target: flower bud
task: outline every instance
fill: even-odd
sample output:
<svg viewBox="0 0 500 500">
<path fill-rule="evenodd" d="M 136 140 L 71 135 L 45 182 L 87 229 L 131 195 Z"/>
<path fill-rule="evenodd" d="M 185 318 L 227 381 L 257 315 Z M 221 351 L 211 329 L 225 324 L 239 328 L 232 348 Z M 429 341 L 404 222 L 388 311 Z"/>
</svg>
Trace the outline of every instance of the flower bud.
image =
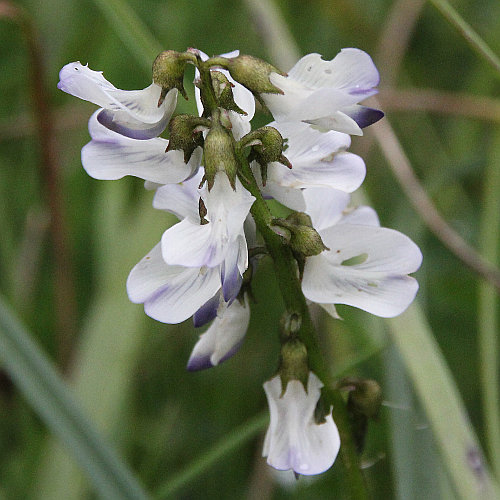
<svg viewBox="0 0 500 500">
<path fill-rule="evenodd" d="M 152 72 L 153 76 L 153 82 L 162 87 L 162 92 L 158 105 L 161 105 L 168 91 L 176 87 L 186 100 L 187 95 L 183 85 L 184 72 L 186 63 L 196 61 L 195 56 L 189 53 L 183 53 L 170 50 L 159 53 L 153 64 Z"/>
<path fill-rule="evenodd" d="M 285 75 L 269 63 L 255 57 L 247 55 L 240 55 L 236 57 L 227 59 L 226 66 L 233 78 L 251 91 L 254 95 L 262 93 L 283 94 L 282 90 L 273 85 L 270 81 L 269 74 L 274 73 Z"/>
<path fill-rule="evenodd" d="M 285 219 L 279 219 L 277 218 L 273 220 L 273 230 L 276 232 L 275 226 L 282 227 L 290 232 L 290 236 L 287 241 L 294 253 L 302 257 L 308 257 L 320 254 L 323 251 L 328 249 L 324 244 L 318 232 L 312 226 L 311 219 L 307 214 L 299 212 L 294 212 Z"/>
<path fill-rule="evenodd" d="M 203 145 L 203 139 L 201 130 L 210 126 L 210 121 L 206 119 L 190 115 L 181 114 L 174 117 L 169 123 L 169 143 L 166 151 L 176 150 L 179 149 L 184 151 L 184 160 L 186 164 L 196 148 Z"/>
<path fill-rule="evenodd" d="M 353 435 L 358 452 L 361 453 L 363 449 L 368 425 L 368 420 L 377 418 L 382 402 L 382 392 L 380 386 L 376 381 L 368 379 L 361 379 L 350 377 L 341 380 L 340 387 L 349 391 L 347 405 L 347 409 Z"/>
<path fill-rule="evenodd" d="M 216 174 L 220 171 L 224 171 L 228 178 L 232 188 L 235 189 L 235 184 L 238 167 L 238 162 L 235 155 L 234 140 L 231 134 L 217 121 L 213 121 L 212 126 L 205 139 L 204 146 L 205 177 L 208 183 L 209 190 L 212 189 Z"/>
<path fill-rule="evenodd" d="M 297 339 L 286 341 L 282 346 L 279 372 L 282 381 L 283 393 L 286 391 L 286 386 L 290 380 L 299 380 L 303 385 L 305 390 L 307 387 L 307 383 L 309 374 L 308 357 L 307 350 L 304 344 Z"/>
</svg>

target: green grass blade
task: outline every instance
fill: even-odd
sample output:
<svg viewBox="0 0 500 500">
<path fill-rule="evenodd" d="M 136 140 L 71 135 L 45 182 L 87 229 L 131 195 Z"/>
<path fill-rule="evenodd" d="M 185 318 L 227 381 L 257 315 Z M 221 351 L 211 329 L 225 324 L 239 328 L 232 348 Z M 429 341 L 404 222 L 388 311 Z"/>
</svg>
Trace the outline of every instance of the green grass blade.
<svg viewBox="0 0 500 500">
<path fill-rule="evenodd" d="M 394 341 L 405 364 L 417 394 L 425 411 L 444 462 L 458 498 L 466 500 L 500 498 L 500 491 L 492 479 L 482 455 L 480 447 L 451 374 L 424 316 L 420 308 L 415 304 L 402 315 L 387 322 Z"/>
<path fill-rule="evenodd" d="M 448 0 L 429 0 L 441 13 L 459 32 L 478 54 L 490 63 L 497 71 L 500 75 L 500 59 L 484 41 L 447 1 Z"/>
<path fill-rule="evenodd" d="M 498 310 L 498 296 L 495 289 L 489 283 L 483 282 L 479 285 L 478 308 L 479 350 L 480 356 L 479 371 L 480 369 L 487 449 L 497 480 L 500 476 L 500 413 L 499 400 L 500 396 L 499 379 L 499 361 L 498 356 L 499 348 L 498 333 L 499 327 L 497 314 Z M 500 171 L 499 167 L 500 151 L 500 129 L 495 136 L 484 181 L 484 194 L 483 211 L 481 220 L 480 243 L 482 254 L 490 263 L 497 265 L 499 258 L 500 224 Z"/>
<path fill-rule="evenodd" d="M 163 49 L 160 43 L 141 19 L 137 15 L 125 0 L 94 0 L 94 2 L 101 11 L 113 29 L 144 69 L 150 72 L 153 60 Z"/>
<path fill-rule="evenodd" d="M 51 364 L 1 298 L 0 299 L 0 359 L 4 367 L 31 405 L 54 434 L 58 436 L 88 475 L 100 496 L 108 500 L 142 500 L 148 497 L 139 485 L 132 474 L 118 458 L 112 449 L 103 442 L 102 438 L 94 429 L 91 423 L 81 411 L 68 389 Z"/>
</svg>

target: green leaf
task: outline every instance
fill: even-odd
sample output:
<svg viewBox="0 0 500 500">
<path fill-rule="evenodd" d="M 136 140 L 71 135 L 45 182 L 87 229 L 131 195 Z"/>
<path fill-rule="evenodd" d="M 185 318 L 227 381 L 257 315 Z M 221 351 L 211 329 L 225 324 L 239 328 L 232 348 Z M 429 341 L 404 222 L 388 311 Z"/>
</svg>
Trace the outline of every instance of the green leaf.
<svg viewBox="0 0 500 500">
<path fill-rule="evenodd" d="M 0 297 L 0 360 L 12 379 L 38 414 L 55 435 L 65 444 L 76 460 L 87 473 L 95 488 L 102 498 L 109 500 L 142 500 L 148 497 L 129 470 L 120 460 L 116 454 L 95 430 L 88 418 L 84 415 L 70 392 L 51 363 L 32 339 L 30 335 L 21 324 Z"/>
</svg>

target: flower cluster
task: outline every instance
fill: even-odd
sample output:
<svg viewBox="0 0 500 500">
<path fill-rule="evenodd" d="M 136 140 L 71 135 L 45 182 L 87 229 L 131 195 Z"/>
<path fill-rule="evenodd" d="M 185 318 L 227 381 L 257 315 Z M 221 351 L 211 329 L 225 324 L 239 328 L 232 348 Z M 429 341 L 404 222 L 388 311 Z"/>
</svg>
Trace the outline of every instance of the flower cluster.
<svg viewBox="0 0 500 500">
<path fill-rule="evenodd" d="M 381 227 L 374 211 L 368 207 L 349 208 L 350 195 L 365 179 L 365 164 L 359 156 L 349 152 L 350 134 L 361 135 L 363 128 L 381 119 L 383 112 L 360 105 L 360 101 L 376 92 L 379 75 L 370 57 L 363 50 L 343 49 L 332 61 L 324 61 L 319 54 L 307 54 L 286 75 L 259 59 L 234 52 L 210 58 L 195 48 L 182 53 L 165 50 L 153 63 L 153 84 L 139 91 L 118 90 L 99 73 L 77 62 L 68 64 L 60 71 L 59 89 L 100 106 L 88 121 L 91 140 L 82 150 L 82 163 L 88 174 L 97 179 L 117 179 L 130 175 L 145 179 L 147 188 L 155 190 L 153 207 L 175 214 L 180 221 L 165 231 L 159 243 L 131 270 L 126 286 L 131 302 L 144 304 L 145 313 L 163 323 L 179 323 L 191 317 L 197 327 L 211 323 L 195 345 L 187 366 L 190 371 L 213 367 L 234 354 L 243 342 L 250 316 L 251 279 L 257 265 L 256 250 L 263 248 L 262 231 L 270 228 L 274 236 L 291 249 L 303 295 L 336 317 L 335 304 L 347 304 L 386 318 L 400 314 L 411 303 L 418 289 L 417 281 L 407 275 L 417 270 L 422 260 L 418 247 L 402 233 Z M 309 367 L 307 351 L 292 327 L 284 332 L 279 374 L 263 385 L 270 405 L 271 421 L 263 449 L 269 464 L 280 470 L 292 469 L 298 474 L 317 474 L 332 466 L 340 446 L 339 435 L 331 414 L 331 404 L 318 416 L 323 384 Z M 179 92 L 186 97 L 183 80 L 186 63 L 195 66 L 195 92 L 198 115 L 174 115 Z M 252 131 L 256 99 L 276 120 L 263 127 Z M 273 198 L 290 209 L 290 216 L 283 220 L 271 216 L 264 199 Z"/>
</svg>

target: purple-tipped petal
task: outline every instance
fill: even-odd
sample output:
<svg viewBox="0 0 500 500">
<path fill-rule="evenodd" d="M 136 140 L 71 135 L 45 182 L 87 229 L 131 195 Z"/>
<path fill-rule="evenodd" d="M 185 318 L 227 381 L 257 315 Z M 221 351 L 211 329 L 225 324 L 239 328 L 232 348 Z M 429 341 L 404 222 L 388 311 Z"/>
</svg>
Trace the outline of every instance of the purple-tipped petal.
<svg viewBox="0 0 500 500">
<path fill-rule="evenodd" d="M 363 106 L 357 105 L 356 106 L 348 107 L 342 109 L 342 111 L 356 122 L 360 128 L 365 128 L 375 123 L 384 117 L 384 113 L 380 110 Z"/>
<path fill-rule="evenodd" d="M 218 293 L 197 310 L 193 316 L 193 322 L 195 327 L 200 327 L 204 325 L 210 321 L 216 318 L 218 309 L 220 302 L 220 294 Z"/>
</svg>

